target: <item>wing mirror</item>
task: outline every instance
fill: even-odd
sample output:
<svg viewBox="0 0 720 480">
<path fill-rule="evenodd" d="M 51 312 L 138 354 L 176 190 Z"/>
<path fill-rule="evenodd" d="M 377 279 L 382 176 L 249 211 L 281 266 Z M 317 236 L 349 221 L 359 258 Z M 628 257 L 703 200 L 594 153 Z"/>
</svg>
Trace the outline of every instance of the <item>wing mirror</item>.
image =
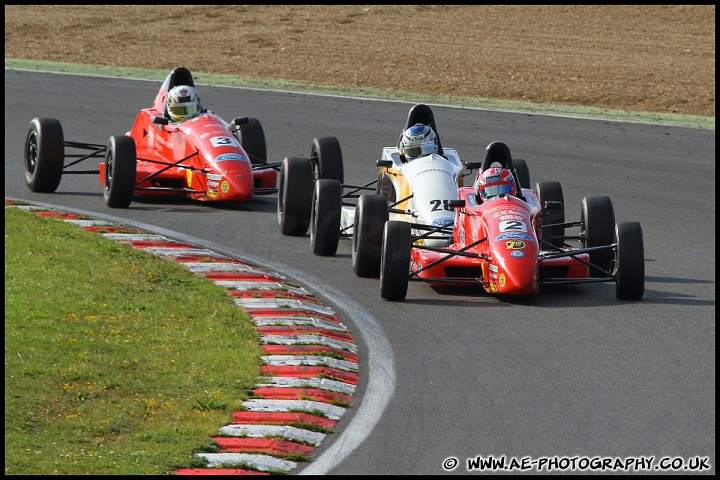
<svg viewBox="0 0 720 480">
<path fill-rule="evenodd" d="M 377 166 L 381 168 L 389 168 L 393 166 L 393 161 L 391 160 L 377 160 Z"/>
<path fill-rule="evenodd" d="M 234 119 L 230 122 L 231 132 L 235 133 L 235 132 L 239 131 L 241 126 L 246 124 L 250 121 L 248 117 L 238 117 Z"/>
<path fill-rule="evenodd" d="M 464 199 L 455 199 L 453 200 L 449 200 L 448 202 L 448 206 L 452 208 L 461 208 L 465 207 L 466 203 Z"/>
<path fill-rule="evenodd" d="M 165 117 L 161 116 L 153 116 L 151 120 L 153 124 L 164 125 L 168 125 L 169 123 L 169 119 Z"/>
<path fill-rule="evenodd" d="M 548 210 L 559 210 L 563 209 L 563 202 L 557 201 L 546 201 L 542 202 L 542 208 Z"/>
</svg>

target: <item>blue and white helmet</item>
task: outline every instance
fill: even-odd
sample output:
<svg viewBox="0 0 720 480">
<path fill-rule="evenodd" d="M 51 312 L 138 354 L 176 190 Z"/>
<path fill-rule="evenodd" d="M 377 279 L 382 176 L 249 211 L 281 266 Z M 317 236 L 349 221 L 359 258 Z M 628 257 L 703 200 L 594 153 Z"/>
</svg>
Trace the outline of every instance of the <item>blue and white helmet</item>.
<svg viewBox="0 0 720 480">
<path fill-rule="evenodd" d="M 429 126 L 418 123 L 404 130 L 398 146 L 398 149 L 408 160 L 438 152 L 438 144 L 436 136 L 432 128 Z"/>
</svg>

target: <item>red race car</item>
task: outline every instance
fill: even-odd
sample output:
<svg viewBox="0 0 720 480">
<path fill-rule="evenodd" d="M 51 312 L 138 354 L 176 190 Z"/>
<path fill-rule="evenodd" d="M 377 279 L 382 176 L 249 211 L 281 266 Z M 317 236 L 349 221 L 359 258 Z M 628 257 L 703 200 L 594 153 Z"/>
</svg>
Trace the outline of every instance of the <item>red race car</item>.
<svg viewBox="0 0 720 480">
<path fill-rule="evenodd" d="M 264 132 L 259 120 L 249 117 L 238 117 L 228 123 L 214 112 L 201 107 L 190 71 L 184 67 L 176 67 L 165 79 L 151 107 L 140 110 L 129 132 L 122 136 L 111 136 L 107 145 L 65 142 L 60 121 L 49 118 L 34 118 L 30 123 L 26 136 L 24 154 L 26 184 L 33 192 L 52 193 L 58 188 L 63 174 L 98 174 L 106 205 L 115 208 L 128 208 L 134 196 L 181 196 L 201 201 L 245 202 L 257 195 L 277 193 L 276 177 L 280 164 L 268 164 Z M 79 170 L 73 167 L 81 162 L 96 158 L 105 158 L 95 170 Z"/>
<path fill-rule="evenodd" d="M 384 224 L 381 258 L 380 281 L 381 297 L 387 300 L 402 300 L 406 298 L 409 281 L 421 281 L 433 285 L 480 285 L 487 292 L 500 295 L 530 295 L 538 293 L 543 286 L 604 282 L 615 282 L 617 300 L 639 300 L 643 296 L 645 279 L 643 234 L 639 222 L 615 223 L 614 208 L 608 196 L 591 196 L 583 198 L 581 222 L 565 222 L 562 188 L 558 182 L 539 182 L 534 189 L 522 188 L 528 180 L 519 181 L 508 147 L 499 141 L 487 146 L 486 156 L 474 187 L 459 187 L 458 199 L 450 205 L 456 209 L 455 223 L 452 228 L 453 243 L 446 248 L 423 245 L 412 233 L 412 224 L 399 221 L 389 221 Z M 493 183 L 483 183 L 482 172 L 496 173 Z M 485 185 L 511 186 L 493 193 Z M 578 235 L 566 235 L 566 229 L 580 227 Z"/>
</svg>

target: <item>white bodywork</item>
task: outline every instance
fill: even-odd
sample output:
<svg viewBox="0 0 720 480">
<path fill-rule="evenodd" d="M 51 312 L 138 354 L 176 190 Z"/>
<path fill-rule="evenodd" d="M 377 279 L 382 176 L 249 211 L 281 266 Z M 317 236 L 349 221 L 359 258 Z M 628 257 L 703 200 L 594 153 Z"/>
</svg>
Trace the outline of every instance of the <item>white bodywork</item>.
<svg viewBox="0 0 720 480">
<path fill-rule="evenodd" d="M 407 201 L 397 206 L 405 210 L 406 214 L 390 213 L 389 220 L 397 220 L 433 226 L 452 226 L 455 218 L 455 210 L 449 207 L 447 201 L 458 199 L 458 178 L 464 167 L 454 149 L 443 148 L 444 156 L 433 154 L 402 163 L 396 147 L 384 147 L 382 160 L 393 160 L 393 170 L 400 175 L 390 176 L 399 201 L 411 194 L 413 196 Z M 345 234 L 352 234 L 356 207 L 343 205 L 341 216 L 341 228 Z M 425 240 L 425 245 L 445 246 L 450 243 L 451 237 L 449 234 L 446 239 Z M 421 235 L 424 230 L 415 230 L 413 235 Z"/>
</svg>

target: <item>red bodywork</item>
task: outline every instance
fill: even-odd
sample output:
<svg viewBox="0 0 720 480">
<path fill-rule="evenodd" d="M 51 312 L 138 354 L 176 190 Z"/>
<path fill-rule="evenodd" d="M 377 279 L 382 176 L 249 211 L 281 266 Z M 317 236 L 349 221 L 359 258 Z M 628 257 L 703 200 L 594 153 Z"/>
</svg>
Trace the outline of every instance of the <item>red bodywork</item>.
<svg viewBox="0 0 720 480">
<path fill-rule="evenodd" d="M 230 125 L 213 111 L 205 110 L 196 117 L 176 125 L 153 123 L 153 117 L 163 117 L 168 93 L 170 76 L 168 76 L 150 108 L 140 110 L 130 131 L 126 134 L 135 140 L 137 162 L 135 195 L 179 195 L 202 201 L 252 201 L 255 189 L 276 189 L 276 172 L 273 167 L 254 169 L 249 157 L 231 130 Z M 100 164 L 100 184 L 104 184 L 104 164 Z"/>
<path fill-rule="evenodd" d="M 588 278 L 590 268 L 582 261 L 589 261 L 588 253 L 579 253 L 573 257 L 547 258 L 540 260 L 539 236 L 541 231 L 540 207 L 535 191 L 528 189 L 522 189 L 527 202 L 513 196 L 495 197 L 479 205 L 473 187 L 460 187 L 459 198 L 465 201 L 465 207 L 458 208 L 453 233 L 453 243 L 443 252 L 434 251 L 415 246 L 411 250 L 411 270 L 413 275 L 429 284 L 454 284 L 463 285 L 480 282 L 487 292 L 498 294 L 525 295 L 538 293 L 539 277 L 547 272 L 548 276 L 570 278 Z M 449 255 L 447 251 L 455 251 L 455 255 Z"/>
</svg>

